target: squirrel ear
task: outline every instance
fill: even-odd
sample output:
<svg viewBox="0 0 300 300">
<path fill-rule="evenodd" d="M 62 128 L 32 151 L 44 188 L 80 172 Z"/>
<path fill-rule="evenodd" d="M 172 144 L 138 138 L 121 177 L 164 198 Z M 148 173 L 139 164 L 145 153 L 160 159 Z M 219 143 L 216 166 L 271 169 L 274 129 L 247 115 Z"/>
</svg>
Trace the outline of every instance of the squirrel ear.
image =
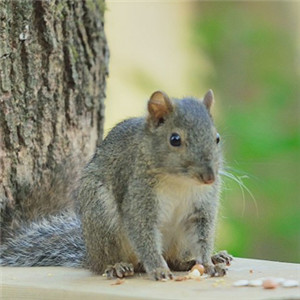
<svg viewBox="0 0 300 300">
<path fill-rule="evenodd" d="M 150 118 L 156 121 L 159 123 L 163 122 L 165 117 L 170 113 L 173 111 L 173 106 L 171 101 L 167 94 L 161 91 L 155 91 L 151 96 L 148 102 L 148 109 L 150 116 Z"/>
<path fill-rule="evenodd" d="M 203 99 L 203 103 L 206 107 L 209 112 L 210 110 L 210 109 L 214 102 L 214 95 L 212 90 L 210 89 L 205 95 Z"/>
</svg>

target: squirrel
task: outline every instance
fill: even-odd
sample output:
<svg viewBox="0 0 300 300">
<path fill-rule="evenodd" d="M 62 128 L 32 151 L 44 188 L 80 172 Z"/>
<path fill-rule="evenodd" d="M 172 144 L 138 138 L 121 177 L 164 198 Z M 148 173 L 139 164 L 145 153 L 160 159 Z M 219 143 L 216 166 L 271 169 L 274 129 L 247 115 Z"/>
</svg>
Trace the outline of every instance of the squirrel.
<svg viewBox="0 0 300 300">
<path fill-rule="evenodd" d="M 156 280 L 173 279 L 173 271 L 187 271 L 196 263 L 204 264 L 206 273 L 212 276 L 222 276 L 226 274 L 226 267 L 233 258 L 225 251 L 212 256 L 221 182 L 219 173 L 222 168 L 222 155 L 219 135 L 216 130 L 210 111 L 214 101 L 213 91 L 209 90 L 202 100 L 189 97 L 181 99 L 169 98 L 167 94 L 161 91 L 154 92 L 149 99 L 147 117 L 131 118 L 116 125 L 97 148 L 95 154 L 84 168 L 74 189 L 75 211 L 67 211 L 24 225 L 0 247 L 0 265 L 21 266 L 44 266 L 55 265 L 77 267 L 86 267 L 98 274 L 106 273 L 109 278 L 130 276 L 135 272 L 145 272 Z"/>
</svg>

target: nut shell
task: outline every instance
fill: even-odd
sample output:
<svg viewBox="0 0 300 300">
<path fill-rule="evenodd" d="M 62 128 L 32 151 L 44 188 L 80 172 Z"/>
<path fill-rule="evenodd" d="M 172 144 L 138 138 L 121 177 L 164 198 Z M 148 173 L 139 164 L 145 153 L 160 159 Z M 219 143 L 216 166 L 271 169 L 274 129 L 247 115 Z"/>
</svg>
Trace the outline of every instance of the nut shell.
<svg viewBox="0 0 300 300">
<path fill-rule="evenodd" d="M 194 279 L 200 278 L 201 275 L 198 269 L 195 268 L 195 269 L 190 272 L 189 272 L 188 276 L 189 274 L 189 278 Z"/>
<path fill-rule="evenodd" d="M 201 264 L 196 264 L 192 267 L 191 272 L 195 271 L 193 270 L 198 270 L 201 276 L 202 275 L 203 275 L 205 271 L 205 269 L 203 265 Z"/>
</svg>

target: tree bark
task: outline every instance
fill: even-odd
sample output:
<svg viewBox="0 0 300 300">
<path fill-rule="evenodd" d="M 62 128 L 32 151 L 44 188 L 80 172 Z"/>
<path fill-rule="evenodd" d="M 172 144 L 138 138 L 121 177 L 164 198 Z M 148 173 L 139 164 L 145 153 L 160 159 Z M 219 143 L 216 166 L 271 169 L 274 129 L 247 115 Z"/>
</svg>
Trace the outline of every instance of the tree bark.
<svg viewBox="0 0 300 300">
<path fill-rule="evenodd" d="M 105 6 L 103 0 L 68 1 L 54 0 L 45 0 L 41 1 L 29 0 L 8 1 L 2 0 L 0 4 L 0 217 L 0 225 L 13 219 L 12 211 L 26 209 L 24 204 L 34 188 L 42 189 L 45 184 L 53 179 L 53 174 L 58 170 L 63 174 L 59 180 L 72 179 L 64 172 L 66 161 L 71 171 L 73 158 L 78 156 L 82 162 L 92 154 L 97 143 L 101 142 L 103 127 L 103 118 L 106 77 L 108 73 L 108 49 L 104 32 L 104 12 Z M 47 202 L 56 201 L 54 196 Z"/>
</svg>

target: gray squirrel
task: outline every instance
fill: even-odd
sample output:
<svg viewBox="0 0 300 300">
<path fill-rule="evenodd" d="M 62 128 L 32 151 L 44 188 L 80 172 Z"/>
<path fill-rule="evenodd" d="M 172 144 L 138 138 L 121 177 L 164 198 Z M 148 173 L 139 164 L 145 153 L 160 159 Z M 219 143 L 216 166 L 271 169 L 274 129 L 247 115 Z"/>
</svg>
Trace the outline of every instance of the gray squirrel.
<svg viewBox="0 0 300 300">
<path fill-rule="evenodd" d="M 144 271 L 156 280 L 173 278 L 172 271 L 187 271 L 196 263 L 204 264 L 206 273 L 212 276 L 222 276 L 226 274 L 226 265 L 230 264 L 232 257 L 224 251 L 212 256 L 221 181 L 219 173 L 222 167 L 222 158 L 219 135 L 214 126 L 210 111 L 214 98 L 213 93 L 210 89 L 201 100 L 195 98 L 171 99 L 162 91 L 153 92 L 148 102 L 148 113 L 146 117 L 128 119 L 115 126 L 96 150 L 95 154 L 83 170 L 74 190 L 75 211 L 66 211 L 23 226 L 0 247 L 0 265 L 21 266 L 47 266 L 54 265 L 78 267 L 86 267 L 98 274 L 106 273 L 108 277 L 123 277 Z"/>
</svg>

